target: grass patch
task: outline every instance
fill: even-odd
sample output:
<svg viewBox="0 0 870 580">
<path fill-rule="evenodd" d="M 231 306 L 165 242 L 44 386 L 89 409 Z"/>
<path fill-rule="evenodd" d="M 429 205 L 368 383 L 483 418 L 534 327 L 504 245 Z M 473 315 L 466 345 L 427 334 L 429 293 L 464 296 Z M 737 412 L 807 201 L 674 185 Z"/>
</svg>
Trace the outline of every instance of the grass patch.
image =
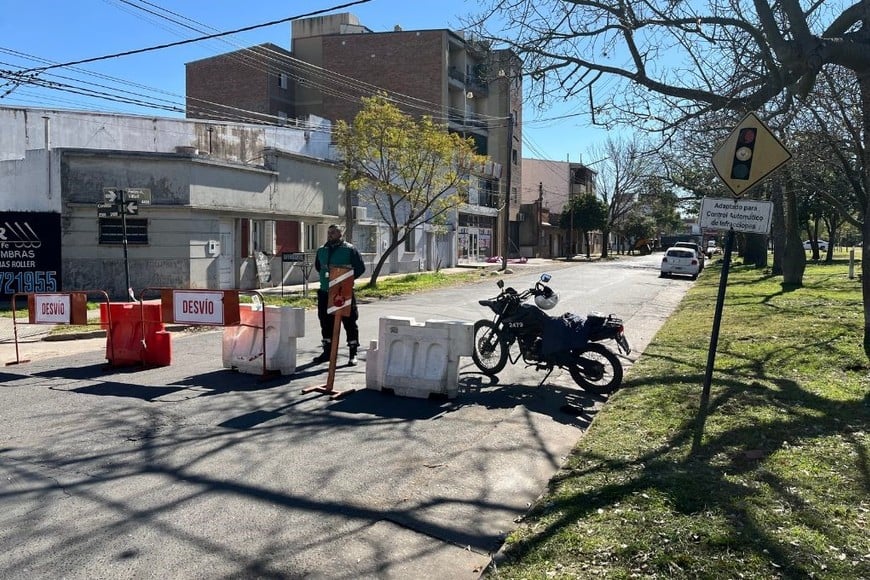
<svg viewBox="0 0 870 580">
<path fill-rule="evenodd" d="M 481 281 L 482 272 L 474 269 L 467 272 L 452 273 L 434 272 L 425 272 L 381 277 L 376 287 L 367 287 L 367 281 L 357 282 L 355 290 L 358 301 L 385 299 L 424 292 L 441 288 L 472 282 Z M 270 293 L 264 295 L 264 300 L 267 305 L 300 307 L 305 308 L 316 308 L 316 291 L 319 285 L 314 282 L 310 284 L 307 297 L 300 291 L 286 292 L 284 296 Z M 251 295 L 242 295 L 239 302 L 251 302 Z"/>
<path fill-rule="evenodd" d="M 746 265 L 730 270 L 707 418 L 701 425 L 699 411 L 721 263 L 711 264 L 632 369 L 623 388 L 604 407 L 543 496 L 507 540 L 503 560 L 486 573 L 492 578 L 870 578 L 870 395 L 870 367 L 862 350 L 863 318 L 860 279 L 848 280 L 848 262 L 808 264 L 803 287 L 786 292 L 778 279 Z"/>
</svg>

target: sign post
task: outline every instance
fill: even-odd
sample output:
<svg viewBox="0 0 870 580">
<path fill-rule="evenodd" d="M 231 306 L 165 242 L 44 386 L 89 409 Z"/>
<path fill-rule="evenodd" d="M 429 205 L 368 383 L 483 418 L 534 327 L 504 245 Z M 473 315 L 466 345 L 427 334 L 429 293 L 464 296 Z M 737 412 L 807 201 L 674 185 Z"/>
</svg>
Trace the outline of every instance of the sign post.
<svg viewBox="0 0 870 580">
<path fill-rule="evenodd" d="M 334 391 L 333 386 L 335 374 L 338 343 L 340 337 L 341 319 L 350 315 L 353 300 L 354 274 L 353 268 L 331 267 L 329 273 L 329 285 L 327 313 L 334 316 L 334 322 L 331 346 L 330 361 L 327 383 L 321 386 L 305 388 L 301 392 L 306 393 L 314 391 L 329 394 L 331 399 L 337 399 L 355 391 L 352 389 L 341 391 Z"/>
<path fill-rule="evenodd" d="M 281 267 L 281 296 L 284 297 L 284 283 L 285 279 L 284 264 L 287 263 L 291 263 L 290 270 L 291 274 L 297 262 L 305 262 L 306 255 L 303 253 L 282 252 Z M 303 294 L 307 294 L 307 273 L 304 271 L 303 286 Z"/>
<path fill-rule="evenodd" d="M 138 215 L 139 205 L 151 205 L 151 191 L 147 188 L 103 188 L 103 203 L 97 203 L 97 218 L 121 217 L 122 227 L 122 241 L 126 284 L 128 299 L 131 301 L 135 300 L 130 283 L 128 253 L 127 224 L 126 215 Z"/>
<path fill-rule="evenodd" d="M 706 198 L 702 200 L 699 223 L 702 228 L 727 231 L 720 279 L 697 422 L 692 448 L 695 452 L 700 448 L 707 412 L 721 321 L 735 235 L 737 231 L 755 234 L 769 234 L 771 224 L 772 202 L 740 199 L 740 195 L 767 177 L 775 170 L 790 159 L 791 155 L 754 113 L 750 113 L 737 126 L 713 156 L 712 164 L 718 176 L 735 195 L 735 199 L 722 199 Z"/>
</svg>

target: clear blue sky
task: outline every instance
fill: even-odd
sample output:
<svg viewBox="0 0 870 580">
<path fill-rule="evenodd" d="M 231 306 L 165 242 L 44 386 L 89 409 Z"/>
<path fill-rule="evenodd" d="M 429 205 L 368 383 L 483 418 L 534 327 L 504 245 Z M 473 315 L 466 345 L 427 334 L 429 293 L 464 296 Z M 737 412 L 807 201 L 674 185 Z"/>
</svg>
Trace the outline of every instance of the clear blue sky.
<svg viewBox="0 0 870 580">
<path fill-rule="evenodd" d="M 55 63 L 63 63 L 175 42 L 334 8 L 353 0 L 240 1 L 231 0 L 0 0 L 0 70 L 15 71 Z M 185 63 L 268 41 L 289 49 L 291 23 L 286 22 L 235 35 L 77 66 L 77 71 L 61 68 L 43 72 L 41 80 L 81 86 L 97 92 L 124 90 L 127 97 L 184 110 Z M 524 157 L 573 161 L 588 160 L 588 150 L 606 139 L 604 132 L 588 127 L 586 116 L 560 118 L 583 110 L 580 102 L 538 113 L 528 106 L 524 109 Z M 460 17 L 478 9 L 478 3 L 472 0 L 374 0 L 331 12 L 352 12 L 358 16 L 362 24 L 375 31 L 390 31 L 397 25 L 406 30 L 447 28 L 460 29 Z M 0 106 L 66 108 L 164 116 L 184 116 L 180 113 L 130 105 L 27 84 L 2 97 L 10 87 L 0 78 Z M 170 22 L 169 17 L 183 24 Z"/>
</svg>

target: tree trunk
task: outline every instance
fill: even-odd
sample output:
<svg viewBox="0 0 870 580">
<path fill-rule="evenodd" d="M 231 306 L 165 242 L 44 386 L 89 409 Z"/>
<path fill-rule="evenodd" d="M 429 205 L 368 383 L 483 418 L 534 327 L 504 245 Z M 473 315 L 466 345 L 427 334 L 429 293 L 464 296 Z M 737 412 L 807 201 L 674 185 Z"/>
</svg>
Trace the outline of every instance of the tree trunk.
<svg viewBox="0 0 870 580">
<path fill-rule="evenodd" d="M 772 275 L 779 276 L 783 274 L 783 256 L 787 238 L 785 218 L 783 203 L 783 186 L 781 180 L 775 179 L 772 184 L 771 201 L 773 205 L 772 225 L 771 229 L 772 233 L 773 256 Z"/>
<path fill-rule="evenodd" d="M 761 268 L 767 265 L 767 236 L 763 235 L 754 234 L 744 236 L 743 251 L 744 263 L 751 263 L 756 267 Z"/>
<path fill-rule="evenodd" d="M 860 166 L 864 184 L 864 207 L 860 216 L 862 223 L 862 272 L 861 279 L 864 315 L 864 331 L 863 344 L 865 355 L 870 360 L 870 276 L 863 272 L 864 265 L 870 264 L 870 221 L 868 217 L 870 213 L 870 71 L 863 71 L 858 73 L 861 98 L 863 123 L 863 158 Z M 864 25 L 865 29 L 870 23 L 866 19 Z"/>
<path fill-rule="evenodd" d="M 601 258 L 608 258 L 609 254 L 609 238 L 610 230 L 606 229 L 602 231 L 602 245 Z"/>
<path fill-rule="evenodd" d="M 798 206 L 796 196 L 793 189 L 789 188 L 785 194 L 786 232 L 786 239 L 783 257 L 783 286 L 789 288 L 802 287 L 802 279 L 806 266 L 806 254 L 802 246 L 800 225 L 798 217 Z"/>
<path fill-rule="evenodd" d="M 401 242 L 393 242 L 381 255 L 373 269 L 372 273 L 366 287 L 372 288 L 376 288 L 378 278 L 385 262 L 398 247 Z"/>
</svg>

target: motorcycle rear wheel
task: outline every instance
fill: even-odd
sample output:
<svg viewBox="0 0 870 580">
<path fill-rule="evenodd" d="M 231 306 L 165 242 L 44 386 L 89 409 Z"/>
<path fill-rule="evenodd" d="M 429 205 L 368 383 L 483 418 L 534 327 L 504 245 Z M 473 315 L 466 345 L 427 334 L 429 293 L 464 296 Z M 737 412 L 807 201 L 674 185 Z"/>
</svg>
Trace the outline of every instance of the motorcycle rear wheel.
<svg viewBox="0 0 870 580">
<path fill-rule="evenodd" d="M 485 319 L 476 321 L 473 328 L 473 343 L 472 358 L 477 367 L 485 374 L 489 376 L 494 376 L 504 368 L 508 359 L 508 344 L 499 331 L 494 322 Z"/>
<path fill-rule="evenodd" d="M 589 343 L 584 348 L 573 351 L 576 358 L 568 367 L 571 377 L 580 387 L 589 392 L 602 395 L 614 392 L 621 384 L 623 377 L 623 369 L 619 358 L 609 349 L 598 343 Z"/>
</svg>

